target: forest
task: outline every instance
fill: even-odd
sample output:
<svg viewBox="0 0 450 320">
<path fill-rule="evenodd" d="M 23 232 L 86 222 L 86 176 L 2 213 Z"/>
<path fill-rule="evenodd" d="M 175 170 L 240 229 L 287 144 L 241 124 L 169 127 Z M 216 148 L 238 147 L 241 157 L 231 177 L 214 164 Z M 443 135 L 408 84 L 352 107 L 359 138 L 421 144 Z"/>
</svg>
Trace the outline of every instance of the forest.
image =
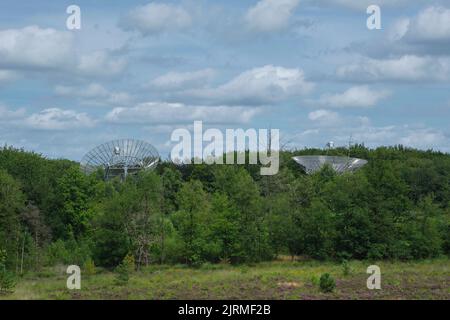
<svg viewBox="0 0 450 320">
<path fill-rule="evenodd" d="M 400 146 L 370 149 L 361 144 L 349 148 L 338 148 L 327 151 L 329 155 L 347 155 L 367 159 L 369 163 L 358 172 L 338 175 L 329 166 L 312 175 L 307 175 L 292 159 L 293 155 L 324 154 L 324 149 L 306 149 L 280 152 L 280 172 L 273 176 L 261 176 L 258 165 L 179 165 L 163 160 L 156 170 L 128 177 L 125 181 L 116 180 L 104 181 L 102 171 L 87 176 L 82 173 L 78 163 L 63 159 L 53 160 L 38 154 L 6 146 L 0 149 L 0 278 L 6 279 L 8 275 L 17 275 L 60 264 L 86 266 L 93 265 L 113 270 L 126 259 L 132 259 L 137 270 L 143 266 L 184 264 L 192 267 L 218 263 L 237 265 L 274 260 L 279 254 L 295 259 L 301 257 L 317 261 L 372 260 L 417 260 L 450 255 L 450 155 L 433 151 L 421 151 Z"/>
</svg>

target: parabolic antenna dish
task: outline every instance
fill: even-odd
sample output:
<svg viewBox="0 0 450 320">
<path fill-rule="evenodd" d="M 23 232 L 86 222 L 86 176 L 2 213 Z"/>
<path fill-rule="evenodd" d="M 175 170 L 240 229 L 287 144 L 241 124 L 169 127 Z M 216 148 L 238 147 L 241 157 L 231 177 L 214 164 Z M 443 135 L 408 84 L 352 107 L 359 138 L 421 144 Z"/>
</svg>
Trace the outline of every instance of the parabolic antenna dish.
<svg viewBox="0 0 450 320">
<path fill-rule="evenodd" d="M 88 175 L 100 169 L 104 170 L 106 180 L 116 177 L 124 178 L 129 175 L 141 171 L 154 169 L 157 165 L 159 161 L 159 155 L 156 149 L 150 144 L 141 140 L 127 139 L 121 139 L 108 142 L 98 146 L 93 149 L 84 156 L 81 162 L 81 171 Z"/>
<path fill-rule="evenodd" d="M 318 171 L 328 164 L 338 173 L 341 174 L 347 172 L 354 172 L 362 167 L 367 164 L 367 160 L 360 159 L 356 158 L 343 157 L 337 156 L 297 156 L 292 159 L 302 166 L 307 174 L 311 174 Z"/>
</svg>

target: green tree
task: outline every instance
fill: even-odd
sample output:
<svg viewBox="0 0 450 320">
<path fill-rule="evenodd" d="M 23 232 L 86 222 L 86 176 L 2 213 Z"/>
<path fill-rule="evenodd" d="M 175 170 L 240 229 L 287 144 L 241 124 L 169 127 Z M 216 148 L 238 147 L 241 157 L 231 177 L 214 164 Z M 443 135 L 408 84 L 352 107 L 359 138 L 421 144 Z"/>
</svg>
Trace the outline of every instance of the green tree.
<svg viewBox="0 0 450 320">
<path fill-rule="evenodd" d="M 183 183 L 181 174 L 179 171 L 172 168 L 164 168 L 161 178 L 164 192 L 164 213 L 167 215 L 177 210 L 177 200 L 176 202 L 177 195 Z"/>
<path fill-rule="evenodd" d="M 204 236 L 205 234 L 207 215 L 209 213 L 210 207 L 207 196 L 200 181 L 192 180 L 183 184 L 177 198 L 179 210 L 173 216 L 174 224 L 184 243 L 184 254 L 185 262 L 191 264 L 197 264 L 202 262 L 204 249 L 207 243 Z"/>
<path fill-rule="evenodd" d="M 267 215 L 263 212 L 262 199 L 258 187 L 250 175 L 244 168 L 236 166 L 218 166 L 214 172 L 215 176 L 214 186 L 216 190 L 226 194 L 230 200 L 239 211 L 239 216 L 238 220 L 240 228 L 239 233 L 240 252 L 234 259 L 235 262 L 257 261 L 271 258 L 273 253 L 269 240 L 269 230 L 266 223 Z"/>
<path fill-rule="evenodd" d="M 10 258 L 5 263 L 6 266 L 11 266 L 13 263 L 12 257 L 16 257 L 16 266 L 18 265 L 19 259 L 19 249 L 20 227 L 20 213 L 24 206 L 24 196 L 17 181 L 4 170 L 0 170 L 0 245 L 6 252 L 6 256 Z"/>
<path fill-rule="evenodd" d="M 93 227 L 93 242 L 95 243 L 94 252 L 94 260 L 96 265 L 107 267 L 114 267 L 120 264 L 123 259 L 132 248 L 132 242 L 127 232 L 126 227 L 126 212 L 132 212 L 136 209 L 133 204 L 135 201 L 135 189 L 129 190 L 129 186 L 125 186 L 118 192 L 116 191 L 104 204 L 100 211 L 94 218 L 92 223 Z"/>
<path fill-rule="evenodd" d="M 134 250 L 138 267 L 143 264 L 148 265 L 150 262 L 150 249 L 155 243 L 159 246 L 162 257 L 165 251 L 166 221 L 163 211 L 163 188 L 160 176 L 152 172 L 144 172 L 137 176 L 136 193 L 137 199 L 136 200 L 138 207 L 133 210 L 128 212 L 126 221 L 127 221 L 126 230 L 127 228 Z M 163 259 L 160 256 L 160 261 Z"/>
<path fill-rule="evenodd" d="M 57 180 L 56 192 L 59 206 L 59 216 L 53 218 L 59 221 L 59 227 L 56 231 L 56 236 L 60 236 L 67 238 L 72 231 L 76 238 L 83 233 L 88 227 L 91 216 L 91 212 L 89 206 L 89 202 L 94 190 L 90 180 L 80 171 L 78 167 L 74 166 L 67 170 L 63 176 Z"/>
<path fill-rule="evenodd" d="M 336 235 L 335 215 L 330 211 L 328 207 L 318 200 L 313 200 L 311 207 L 303 212 L 300 217 L 300 224 L 301 240 L 303 244 L 303 250 L 305 254 L 313 258 L 322 259 L 329 259 L 335 257 L 334 246 Z"/>
<path fill-rule="evenodd" d="M 221 193 L 215 193 L 211 200 L 211 206 L 210 243 L 215 243 L 221 249 L 217 257 L 214 258 L 224 261 L 231 261 L 238 256 L 240 251 L 239 232 L 240 228 L 239 223 L 239 213 L 235 206 L 231 203 L 226 195 Z"/>
</svg>

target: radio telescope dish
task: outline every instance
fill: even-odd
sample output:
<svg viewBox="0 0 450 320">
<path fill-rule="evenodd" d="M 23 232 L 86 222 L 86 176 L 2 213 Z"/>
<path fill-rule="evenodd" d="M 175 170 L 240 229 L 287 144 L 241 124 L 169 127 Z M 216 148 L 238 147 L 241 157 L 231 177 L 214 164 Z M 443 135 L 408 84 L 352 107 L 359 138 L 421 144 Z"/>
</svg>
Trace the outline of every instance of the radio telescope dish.
<svg viewBox="0 0 450 320">
<path fill-rule="evenodd" d="M 159 161 L 159 155 L 156 149 L 150 144 L 141 140 L 123 139 L 105 143 L 94 148 L 84 156 L 81 162 L 81 171 L 88 175 L 102 168 L 105 173 L 105 181 L 115 177 L 126 178 L 129 174 L 134 174 L 140 171 L 151 170 L 155 168 Z"/>
<path fill-rule="evenodd" d="M 302 166 L 307 174 L 311 174 L 318 171 L 328 164 L 339 174 L 347 172 L 353 172 L 359 169 L 369 162 L 366 160 L 355 158 L 344 157 L 334 156 L 298 156 L 293 158 L 293 160 Z"/>
</svg>

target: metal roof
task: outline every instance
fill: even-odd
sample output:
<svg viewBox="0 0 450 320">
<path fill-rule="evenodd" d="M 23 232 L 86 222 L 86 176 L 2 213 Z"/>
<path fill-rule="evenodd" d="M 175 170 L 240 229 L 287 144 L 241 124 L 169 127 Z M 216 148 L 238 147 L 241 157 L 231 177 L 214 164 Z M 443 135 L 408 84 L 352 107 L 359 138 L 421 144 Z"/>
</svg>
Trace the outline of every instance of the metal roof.
<svg viewBox="0 0 450 320">
<path fill-rule="evenodd" d="M 340 174 L 346 172 L 351 172 L 355 171 L 359 169 L 366 164 L 367 164 L 367 160 L 360 159 L 341 156 L 297 156 L 292 159 L 302 166 L 307 174 L 311 174 L 323 168 L 327 164 L 331 166 L 336 172 Z"/>
</svg>

